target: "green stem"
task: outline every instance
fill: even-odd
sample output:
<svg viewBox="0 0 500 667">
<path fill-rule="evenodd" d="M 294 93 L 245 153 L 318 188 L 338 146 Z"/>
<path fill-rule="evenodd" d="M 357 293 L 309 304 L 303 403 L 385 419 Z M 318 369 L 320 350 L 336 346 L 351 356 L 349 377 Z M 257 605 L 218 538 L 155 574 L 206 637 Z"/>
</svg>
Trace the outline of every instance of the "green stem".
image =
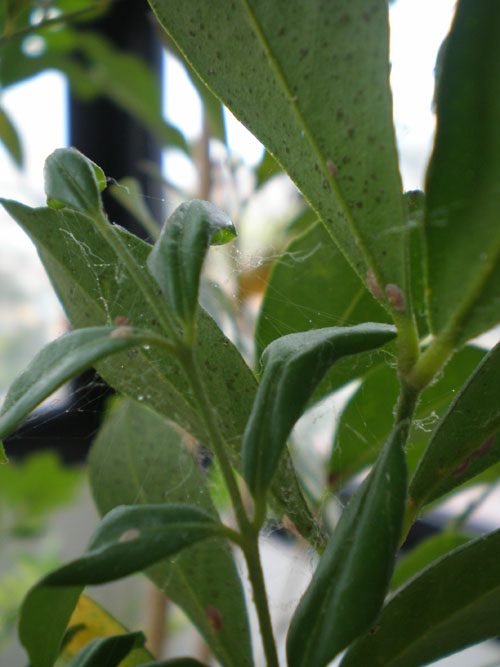
<svg viewBox="0 0 500 667">
<path fill-rule="evenodd" d="M 209 438 L 220 465 L 222 474 L 233 505 L 238 525 L 243 535 L 247 534 L 250 525 L 233 471 L 226 452 L 226 444 L 220 432 L 213 407 L 208 400 L 206 391 L 196 363 L 192 349 L 184 348 L 181 361 L 189 381 Z"/>
<path fill-rule="evenodd" d="M 209 401 L 191 348 L 184 347 L 181 361 L 192 388 L 201 416 L 203 420 L 215 454 L 219 462 L 226 486 L 228 490 L 235 513 L 240 533 L 234 533 L 229 537 L 240 546 L 246 560 L 261 632 L 268 667 L 279 667 L 269 611 L 258 546 L 258 538 L 259 530 L 251 524 L 245 510 L 241 494 L 236 481 L 226 450 L 226 444 L 220 431 L 215 412 Z"/>
<path fill-rule="evenodd" d="M 259 624 L 266 659 L 267 667 L 279 667 L 279 663 L 273 633 L 263 573 L 261 563 L 258 544 L 258 534 L 254 534 L 253 540 L 247 542 L 244 551 L 245 558 L 247 565 L 250 580 L 252 584 L 254 603 L 258 614 Z"/>
</svg>

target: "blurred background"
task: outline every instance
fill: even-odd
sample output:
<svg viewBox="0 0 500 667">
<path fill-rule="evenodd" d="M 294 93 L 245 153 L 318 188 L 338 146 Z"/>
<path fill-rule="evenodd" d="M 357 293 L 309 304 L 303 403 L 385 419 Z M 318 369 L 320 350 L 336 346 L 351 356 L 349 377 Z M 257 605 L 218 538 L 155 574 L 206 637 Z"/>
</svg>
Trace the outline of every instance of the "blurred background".
<svg viewBox="0 0 500 667">
<path fill-rule="evenodd" d="M 300 194 L 259 142 L 212 96 L 153 22 L 145 0 L 94 1 L 70 0 L 32 2 L 25 0 L 0 9 L 0 196 L 35 206 L 44 205 L 43 162 L 56 147 L 74 145 L 103 167 L 109 180 L 105 204 L 110 218 L 151 241 L 164 219 L 180 202 L 193 197 L 211 200 L 232 215 L 240 235 L 235 243 L 211 251 L 202 291 L 201 301 L 253 366 L 256 362 L 252 336 L 272 262 L 284 254 L 287 244 L 315 220 Z M 27 663 L 15 635 L 16 610 L 28 586 L 58 562 L 81 553 L 97 521 L 81 464 L 99 420 L 108 391 L 92 372 L 50 398 L 12 441 L 13 465 L 0 467 L 0 664 L 16 667 Z M 405 190 L 422 189 L 436 122 L 432 106 L 436 56 L 452 20 L 455 0 L 398 0 L 390 4 L 392 85 L 401 174 Z M 44 344 L 67 330 L 67 321 L 29 239 L 0 208 L 0 396 L 2 400 L 10 382 Z M 293 543 L 268 537 L 264 542 L 266 576 L 271 584 L 271 605 L 278 632 L 284 633 L 286 622 L 311 573 L 311 557 Z M 138 576 L 129 586 L 115 585 L 99 589 L 95 596 L 132 629 L 141 628 L 155 598 L 148 585 Z M 349 386 L 335 405 L 321 403 L 299 423 L 294 438 L 313 442 L 319 462 L 326 456 L 338 413 L 355 388 Z M 204 645 L 179 611 L 170 608 L 163 623 L 168 628 L 163 650 L 169 656 L 195 652 L 206 659 Z M 490 642 L 439 664 L 481 666 L 498 664 L 499 649 Z M 474 520 L 483 526 L 498 527 L 492 493 Z M 458 500 L 465 511 L 476 495 Z M 318 465 L 310 470 L 312 487 L 317 483 Z"/>
</svg>

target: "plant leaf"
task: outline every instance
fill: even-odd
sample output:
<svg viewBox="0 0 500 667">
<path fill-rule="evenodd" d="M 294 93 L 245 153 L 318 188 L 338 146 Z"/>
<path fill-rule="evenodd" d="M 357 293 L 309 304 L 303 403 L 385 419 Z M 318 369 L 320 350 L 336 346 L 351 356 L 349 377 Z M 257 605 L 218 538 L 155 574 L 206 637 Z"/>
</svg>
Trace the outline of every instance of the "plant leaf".
<svg viewBox="0 0 500 667">
<path fill-rule="evenodd" d="M 430 314 L 433 333 L 451 338 L 456 346 L 486 330 L 498 322 L 498 301 L 500 297 L 500 233 L 498 223 L 500 204 L 498 185 L 500 176 L 500 46 L 497 27 L 500 21 L 500 5 L 493 0 L 478 3 L 473 0 L 461 0 L 441 58 L 442 66 L 437 93 L 437 110 L 438 122 L 434 149 L 427 175 L 427 212 L 425 226 L 428 255 L 428 277 Z"/>
<path fill-rule="evenodd" d="M 102 169 L 74 148 L 62 148 L 56 150 L 46 159 L 44 167 L 44 187 L 47 198 L 48 205 L 53 208 L 68 207 L 73 210 L 93 216 L 102 215 L 103 210 L 100 192 L 106 187 L 106 178 Z"/>
<path fill-rule="evenodd" d="M 434 535 L 417 544 L 409 553 L 404 553 L 398 561 L 394 570 L 390 586 L 391 589 L 396 589 L 403 585 L 410 579 L 439 558 L 456 548 L 469 542 L 472 537 L 459 533 L 451 532 L 445 529 L 444 532 Z"/>
<path fill-rule="evenodd" d="M 346 507 L 322 557 L 311 583 L 299 604 L 292 619 L 287 639 L 287 653 L 290 667 L 323 667 L 375 621 L 388 587 L 401 534 L 406 492 L 406 464 L 403 448 L 403 434 L 408 423 L 402 423 L 390 436 L 369 476 L 360 486 Z"/>
<path fill-rule="evenodd" d="M 112 184 L 109 188 L 110 194 L 127 210 L 137 219 L 148 233 L 152 239 L 156 240 L 160 232 L 160 227 L 154 218 L 148 206 L 146 205 L 140 182 L 136 178 L 130 177 L 126 177 L 117 182 Z"/>
<path fill-rule="evenodd" d="M 78 329 L 62 336 L 44 347 L 35 357 L 27 368 L 13 382 L 6 397 L 0 413 L 0 438 L 4 437 L 39 404 L 59 387 L 70 379 L 93 365 L 102 358 L 147 344 L 151 346 L 152 340 L 160 338 L 146 331 L 137 330 L 130 327 L 103 326 Z"/>
<path fill-rule="evenodd" d="M 137 326 L 163 335 L 154 314 L 144 300 L 139 298 L 137 290 L 127 270 L 117 262 L 114 251 L 96 230 L 89 217 L 67 209 L 54 210 L 49 208 L 32 209 L 12 201 L 0 200 L 4 207 L 34 241 L 54 287 L 74 327 L 107 324 L 124 317 Z M 162 349 L 145 350 L 141 347 L 137 352 L 132 350 L 97 363 L 97 370 L 109 384 L 126 396 L 142 401 L 159 413 L 176 422 L 199 441 L 208 446 L 203 427 L 181 368 L 175 360 Z M 230 447 L 234 465 L 240 469 L 241 438 L 252 406 L 257 384 L 253 374 L 233 344 L 227 339 L 209 316 L 201 308 L 196 321 L 196 355 L 205 386 L 218 413 L 221 430 Z M 286 512 L 301 533 L 315 544 L 321 543 L 322 538 L 302 496 L 288 454 L 277 472 L 273 488 L 274 497 L 281 511 Z M 150 246 L 124 230 L 118 228 L 135 259 L 145 269 Z"/>
<path fill-rule="evenodd" d="M 222 0 L 208 4 L 203 0 L 191 1 L 188 14 L 173 0 L 150 0 L 160 21 L 194 68 L 212 90 L 270 151 L 300 188 L 364 281 L 370 267 L 383 286 L 390 283 L 405 290 L 404 257 L 405 222 L 392 119 L 392 106 L 389 84 L 387 3 L 383 0 L 364 0 L 354 3 L 326 0 L 289 5 L 261 0 L 242 0 L 228 4 Z M 275 121 L 268 122 L 271 107 Z"/>
<path fill-rule="evenodd" d="M 410 484 L 410 502 L 418 508 L 436 498 L 470 478 L 469 467 L 473 459 L 480 459 L 474 469 L 474 475 L 485 469 L 485 464 L 492 465 L 500 459 L 500 438 L 496 437 L 495 446 L 495 435 L 500 429 L 500 405 L 498 399 L 498 386 L 500 374 L 500 343 L 486 355 L 457 395 L 440 421 L 433 434 Z M 488 456 L 493 449 L 494 461 Z"/>
<path fill-rule="evenodd" d="M 332 486 L 337 486 L 373 462 L 392 429 L 394 418 L 392 410 L 397 401 L 399 390 L 399 383 L 394 369 L 386 365 L 380 365 L 369 372 L 356 392 L 351 398 L 343 411 L 335 434 L 332 453 L 329 464 L 329 476 Z M 485 356 L 485 350 L 471 346 L 467 346 L 456 354 L 444 369 L 442 377 L 435 383 L 424 390 L 417 406 L 407 446 L 409 470 L 413 472 L 435 425 L 453 398 L 456 387 L 461 386 Z"/>
<path fill-rule="evenodd" d="M 51 667 L 59 651 L 65 629 L 84 586 L 112 581 L 141 570 L 158 561 L 201 539 L 222 534 L 223 528 L 214 518 L 194 506 L 182 505 L 147 505 L 143 506 L 122 506 L 114 509 L 102 520 L 82 557 L 78 558 L 46 575 L 29 591 L 23 602 L 19 626 L 19 636 L 29 655 L 33 667 Z"/>
<path fill-rule="evenodd" d="M 201 268 L 210 244 L 220 244 L 228 242 L 236 236 L 234 225 L 226 214 L 210 202 L 195 200 L 191 200 L 180 205 L 166 221 L 159 238 L 148 256 L 147 265 L 171 307 L 178 317 L 186 324 L 192 325 L 198 301 L 198 294 Z"/>
<path fill-rule="evenodd" d="M 121 400 L 106 419 L 92 448 L 89 461 L 91 486 L 98 510 L 103 515 L 119 504 L 189 503 L 201 508 L 217 519 L 217 513 L 211 501 L 205 480 L 195 460 L 197 454 L 188 450 L 178 429 L 161 417 L 147 409 L 128 400 Z M 204 637 L 222 664 L 251 665 L 251 652 L 245 606 L 239 577 L 227 542 L 219 539 L 203 541 L 182 552 L 173 560 L 165 560 L 147 569 L 145 573 L 171 600 L 182 608 Z M 206 613 L 208 608 L 216 608 L 224 620 L 222 628 L 215 629 Z"/>
<path fill-rule="evenodd" d="M 389 316 L 366 289 L 334 243 L 322 224 L 318 222 L 289 244 L 273 267 L 266 290 L 256 330 L 257 355 L 259 359 L 264 348 L 277 338 L 291 333 L 334 326 L 350 326 L 368 321 L 389 322 Z M 386 353 L 369 351 L 337 362 L 327 374 L 315 392 L 313 399 L 317 400 L 353 379 L 362 375 Z"/>
<path fill-rule="evenodd" d="M 61 655 L 65 662 L 72 660 L 79 651 L 91 641 L 99 637 L 108 637 L 118 634 L 123 634 L 129 631 L 107 611 L 86 595 L 81 595 L 70 619 L 67 634 L 71 632 L 71 637 L 64 645 Z M 120 667 L 135 667 L 142 664 L 146 661 L 153 661 L 153 656 L 143 647 L 135 647 L 120 664 Z"/>
<path fill-rule="evenodd" d="M 176 658 L 171 660 L 150 662 L 145 664 L 142 664 L 138 667 L 208 667 L 204 664 L 192 658 L 187 657 L 185 658 Z"/>
<path fill-rule="evenodd" d="M 242 452 L 242 473 L 253 495 L 258 498 L 265 493 L 279 461 L 292 427 L 301 415 L 309 398 L 327 370 L 338 358 L 381 346 L 395 337 L 395 327 L 382 324 L 365 324 L 346 328 L 334 327 L 287 335 L 274 341 L 265 350 L 262 357 L 264 371 L 244 434 Z"/>
<path fill-rule="evenodd" d="M 18 167 L 22 167 L 23 163 L 23 153 L 21 144 L 17 130 L 4 109 L 0 108 L 0 141 L 7 151 Z"/>
<path fill-rule="evenodd" d="M 117 667 L 123 665 L 122 661 L 136 648 L 144 644 L 145 638 L 142 632 L 133 632 L 135 633 L 122 634 L 114 636 L 98 638 L 94 639 L 81 650 L 69 663 L 68 667 L 101 667 L 104 665 L 107 667 Z"/>
<path fill-rule="evenodd" d="M 369 633 L 357 641 L 341 662 L 342 667 L 364 667 L 368 664 L 382 667 L 417 667 L 431 662 L 481 641 L 496 636 L 500 633 L 500 620 L 498 614 L 500 602 L 500 572 L 498 566 L 498 556 L 500 545 L 500 530 L 472 541 L 441 558 L 399 590 L 384 608 L 373 633 Z M 402 623 L 401 619 L 412 619 Z"/>
</svg>

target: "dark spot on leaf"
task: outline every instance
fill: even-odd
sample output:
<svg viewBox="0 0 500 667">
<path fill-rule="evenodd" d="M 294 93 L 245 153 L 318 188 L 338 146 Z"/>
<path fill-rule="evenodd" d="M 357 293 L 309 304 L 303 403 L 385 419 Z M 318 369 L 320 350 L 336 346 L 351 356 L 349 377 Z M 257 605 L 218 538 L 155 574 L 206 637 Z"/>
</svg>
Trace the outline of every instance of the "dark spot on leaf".
<svg viewBox="0 0 500 667">
<path fill-rule="evenodd" d="M 222 630 L 224 624 L 224 620 L 223 616 L 219 610 L 215 606 L 210 605 L 205 608 L 205 614 L 210 624 L 214 629 L 214 630 L 218 631 Z"/>
</svg>

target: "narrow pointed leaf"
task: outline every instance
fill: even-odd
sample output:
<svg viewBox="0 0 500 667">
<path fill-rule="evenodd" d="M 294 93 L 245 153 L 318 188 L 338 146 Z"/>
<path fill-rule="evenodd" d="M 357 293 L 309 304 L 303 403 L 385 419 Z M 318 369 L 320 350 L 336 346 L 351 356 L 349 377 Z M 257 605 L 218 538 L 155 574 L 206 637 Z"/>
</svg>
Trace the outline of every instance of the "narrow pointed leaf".
<svg viewBox="0 0 500 667">
<path fill-rule="evenodd" d="M 103 637 L 94 639 L 75 656 L 68 665 L 68 667 L 110 667 L 117 667 L 122 664 L 123 659 L 127 657 L 134 649 L 144 644 L 145 638 L 143 632 L 136 632 L 134 633 L 124 634 L 108 637 Z"/>
<path fill-rule="evenodd" d="M 16 128 L 5 111 L 0 107 L 0 141 L 6 149 L 18 167 L 22 167 L 23 161 L 23 152 L 20 140 Z"/>
<path fill-rule="evenodd" d="M 500 531 L 495 531 L 454 550 L 426 569 L 397 592 L 383 610 L 372 633 L 368 633 L 355 644 L 342 661 L 342 667 L 383 667 L 420 667 L 473 644 L 500 635 L 500 570 L 498 566 L 498 557 L 500 546 Z"/>
<path fill-rule="evenodd" d="M 196 452 L 189 451 L 178 429 L 148 409 L 128 400 L 121 400 L 107 417 L 92 448 L 90 456 L 90 478 L 93 495 L 100 513 L 104 514 L 119 504 L 189 503 L 203 509 L 216 519 L 217 514 L 211 500 L 204 476 L 196 461 Z M 238 662 L 242 667 L 251 665 L 251 650 L 245 604 L 241 584 L 231 551 L 226 541 L 220 539 L 203 541 L 178 554 L 174 560 L 163 560 L 144 572 L 168 598 L 181 607 L 202 634 L 216 656 L 224 665 Z M 214 628 L 206 612 L 208 608 L 216 608 L 223 620 L 222 627 Z"/>
<path fill-rule="evenodd" d="M 492 465 L 500 459 L 500 438 L 496 435 L 500 428 L 499 380 L 500 374 L 500 342 L 484 358 L 462 388 L 440 421 L 433 434 L 410 484 L 410 498 L 417 507 L 436 498 L 469 479 L 471 470 L 476 474 L 483 470 L 485 464 Z M 494 460 L 490 459 L 493 452 Z"/>
<path fill-rule="evenodd" d="M 398 560 L 391 581 L 390 586 L 393 590 L 397 589 L 423 570 L 432 563 L 452 550 L 469 542 L 472 538 L 462 533 L 452 532 L 447 529 L 442 532 L 431 536 L 418 544 L 408 553 L 402 555 Z"/>
<path fill-rule="evenodd" d="M 323 667 L 374 622 L 381 607 L 390 581 L 401 533 L 406 493 L 406 464 L 403 448 L 403 433 L 408 424 L 403 424 L 391 434 L 369 476 L 358 489 L 347 505 L 322 557 L 311 583 L 295 611 L 287 637 L 287 654 L 290 667 Z"/>
<path fill-rule="evenodd" d="M 500 197 L 498 189 L 500 174 L 500 42 L 497 35 L 500 22 L 500 4 L 494 0 L 461 0 L 442 55 L 437 96 L 437 129 L 435 143 L 426 181 L 427 209 L 425 227 L 428 255 L 428 295 L 433 333 L 452 336 L 453 343 L 457 345 L 495 325 L 499 319 L 498 301 L 500 297 Z"/>
<path fill-rule="evenodd" d="M 257 356 L 260 357 L 264 349 L 275 339 L 291 333 L 335 326 L 351 326 L 369 321 L 376 322 L 390 322 L 389 316 L 365 287 L 335 244 L 322 224 L 316 223 L 287 246 L 279 259 L 274 265 L 267 286 L 256 330 Z M 337 362 L 327 373 L 315 392 L 314 398 L 318 399 L 353 379 L 365 374 L 370 367 L 385 358 L 385 353 L 369 351 Z"/>
<path fill-rule="evenodd" d="M 227 242 L 236 236 L 234 225 L 225 213 L 209 202 L 193 200 L 180 205 L 166 221 L 159 238 L 148 257 L 147 266 L 159 285 L 169 304 L 180 319 L 186 323 L 192 323 L 197 305 L 201 268 L 210 244 L 219 244 Z"/>
<path fill-rule="evenodd" d="M 243 475 L 255 497 L 260 497 L 265 493 L 277 466 L 291 430 L 301 415 L 307 402 L 328 369 L 340 357 L 379 347 L 395 337 L 395 327 L 383 324 L 366 324 L 348 328 L 329 328 L 288 335 L 276 340 L 267 347 L 262 357 L 264 370 L 249 420 L 243 437 L 242 462 Z"/>
<path fill-rule="evenodd" d="M 47 159 L 44 167 L 45 191 L 49 205 L 54 208 L 68 207 L 74 210 L 93 216 L 102 215 L 103 211 L 100 191 L 106 186 L 106 179 L 101 168 L 73 148 L 65 148 L 54 151 Z"/>
<path fill-rule="evenodd" d="M 134 325 L 164 336 L 149 305 L 138 297 L 138 290 L 128 272 L 117 260 L 113 249 L 96 230 L 89 217 L 66 208 L 58 210 L 47 208 L 32 209 L 13 201 L 1 200 L 2 205 L 34 241 L 54 287 L 74 327 L 84 327 L 109 324 L 119 318 L 126 318 Z M 209 444 L 185 377 L 178 363 L 164 349 L 145 350 L 141 347 L 102 361 L 97 364 L 98 373 L 114 388 L 130 398 L 141 400 L 157 412 L 174 421 L 205 445 Z M 235 347 L 222 333 L 212 319 L 200 308 L 196 328 L 196 354 L 205 386 L 218 415 L 221 430 L 230 446 L 234 465 L 240 467 L 241 438 L 251 410 L 257 384 L 253 374 Z M 276 476 L 273 491 L 280 512 L 286 512 L 302 534 L 314 543 L 321 542 L 321 537 L 299 489 L 288 455 Z M 137 262 L 145 270 L 151 246 L 122 229 L 117 228 Z"/>
<path fill-rule="evenodd" d="M 136 330 L 130 327 L 103 326 L 78 329 L 62 336 L 44 347 L 28 366 L 11 385 L 0 413 L 0 438 L 9 434 L 18 423 L 55 390 L 70 379 L 93 365 L 102 358 L 151 343 L 156 337 L 148 332 Z"/>
<path fill-rule="evenodd" d="M 236 2 L 192 0 L 187 11 L 174 0 L 150 0 L 160 21 L 194 68 L 212 90 L 267 148 L 294 180 L 328 228 L 346 256 L 364 281 L 369 266 L 379 275 L 382 288 L 389 283 L 404 289 L 404 211 L 392 120 L 392 105 L 389 87 L 388 32 L 387 2 L 383 0 L 361 0 L 351 3 L 341 0 L 317 0 L 305 3 L 279 3 L 266 0 L 241 0 Z M 273 110 L 271 123 L 268 109 Z"/>
<path fill-rule="evenodd" d="M 144 506 L 121 506 L 111 511 L 101 522 L 83 556 L 48 574 L 29 591 L 22 605 L 19 629 L 19 636 L 30 657 L 33 667 L 51 667 L 59 651 L 64 632 L 84 586 L 112 581 L 141 570 L 166 557 L 175 554 L 181 549 L 202 539 L 222 534 L 223 528 L 214 518 L 194 506 L 182 505 L 148 505 Z"/>
<path fill-rule="evenodd" d="M 399 395 L 399 385 L 395 369 L 387 365 L 380 365 L 367 374 L 359 388 L 349 401 L 341 414 L 335 435 L 329 466 L 330 479 L 333 486 L 338 486 L 374 461 L 392 429 L 394 416 L 392 411 Z M 415 416 L 407 443 L 408 463 L 410 472 L 414 471 L 418 461 L 439 419 L 443 415 L 455 394 L 456 389 L 464 383 L 486 354 L 484 350 L 471 346 L 466 346 L 456 354 L 446 366 L 439 380 L 423 391 L 415 412 Z"/>
</svg>

